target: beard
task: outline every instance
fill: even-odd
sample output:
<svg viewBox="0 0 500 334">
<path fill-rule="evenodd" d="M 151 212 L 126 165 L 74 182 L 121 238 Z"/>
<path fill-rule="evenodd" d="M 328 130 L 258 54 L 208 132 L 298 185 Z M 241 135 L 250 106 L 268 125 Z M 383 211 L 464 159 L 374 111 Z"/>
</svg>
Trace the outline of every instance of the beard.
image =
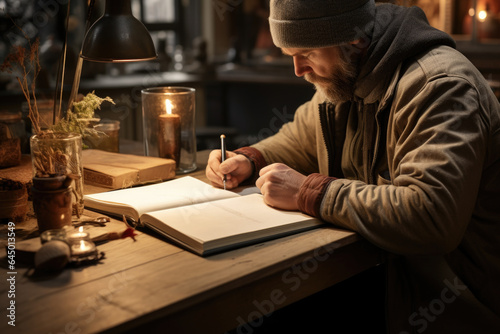
<svg viewBox="0 0 500 334">
<path fill-rule="evenodd" d="M 305 74 L 304 79 L 314 85 L 316 90 L 323 94 L 330 103 L 336 104 L 347 101 L 352 99 L 354 95 L 355 83 L 359 72 L 357 59 L 353 59 L 353 61 L 349 61 L 341 52 L 340 57 L 329 75 L 326 77 L 319 76 L 313 72 Z"/>
</svg>

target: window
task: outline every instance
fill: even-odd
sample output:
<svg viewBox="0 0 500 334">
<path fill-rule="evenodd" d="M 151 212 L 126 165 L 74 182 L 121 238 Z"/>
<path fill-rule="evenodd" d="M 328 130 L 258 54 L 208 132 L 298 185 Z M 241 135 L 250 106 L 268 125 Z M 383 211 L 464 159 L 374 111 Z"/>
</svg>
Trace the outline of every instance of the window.
<svg viewBox="0 0 500 334">
<path fill-rule="evenodd" d="M 184 20 L 183 5 L 181 0 L 133 0 L 132 7 L 134 16 L 140 19 L 149 31 L 157 48 L 164 45 L 168 50 L 161 50 L 167 52 L 171 53 L 175 46 L 185 44 L 185 36 L 184 29 L 185 25 Z"/>
</svg>

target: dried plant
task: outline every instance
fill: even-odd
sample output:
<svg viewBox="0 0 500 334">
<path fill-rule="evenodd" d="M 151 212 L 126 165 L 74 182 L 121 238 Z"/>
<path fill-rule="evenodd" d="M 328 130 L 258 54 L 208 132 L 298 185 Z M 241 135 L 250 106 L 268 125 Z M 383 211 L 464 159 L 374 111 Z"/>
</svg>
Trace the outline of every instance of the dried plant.
<svg viewBox="0 0 500 334">
<path fill-rule="evenodd" d="M 114 101 L 109 97 L 101 98 L 96 95 L 94 91 L 81 98 L 79 101 L 73 102 L 73 110 L 69 109 L 66 114 L 66 117 L 62 119 L 56 124 L 52 128 L 54 131 L 81 134 L 82 136 L 95 134 L 96 130 L 91 125 L 100 120 L 95 117 L 95 110 L 100 109 L 102 103 L 106 101 L 114 104 Z"/>
<path fill-rule="evenodd" d="M 25 98 L 27 99 L 29 109 L 28 116 L 31 122 L 33 131 L 35 133 L 40 133 L 40 118 L 36 101 L 36 96 L 35 92 L 36 88 L 36 80 L 40 71 L 39 54 L 39 38 L 33 44 L 24 32 L 23 32 L 28 44 L 28 49 L 21 46 L 14 46 L 12 51 L 6 58 L 4 62 L 0 67 L 0 71 L 4 71 L 15 75 Z"/>
<path fill-rule="evenodd" d="M 0 67 L 0 71 L 13 74 L 16 78 L 28 104 L 28 116 L 31 122 L 33 135 L 34 133 L 40 138 L 45 138 L 56 139 L 61 137 L 61 133 L 74 133 L 82 135 L 91 134 L 96 132 L 91 125 L 100 120 L 94 115 L 95 110 L 100 109 L 101 104 L 106 101 L 114 104 L 114 101 L 109 97 L 101 98 L 97 96 L 92 92 L 74 102 L 67 111 L 65 117 L 60 119 L 47 130 L 42 130 L 40 124 L 40 115 L 38 111 L 36 96 L 36 80 L 41 69 L 39 61 L 39 39 L 32 43 L 26 33 L 19 28 L 27 41 L 28 47 L 18 46 L 14 46 Z M 41 175 L 49 175 L 60 174 L 64 171 L 55 169 L 55 163 L 64 164 L 64 154 L 55 149 L 44 151 L 44 154 L 34 155 L 34 164 L 39 171 Z"/>
<path fill-rule="evenodd" d="M 40 143 L 36 150 L 33 153 L 33 164 L 36 171 L 35 176 L 38 177 L 46 177 L 58 175 L 64 175 L 73 174 L 67 170 L 67 166 L 70 159 L 69 155 L 64 152 L 64 148 L 59 148 L 50 141 L 48 146 Z M 52 139 L 57 139 L 57 134 L 44 132 L 40 136 Z"/>
<path fill-rule="evenodd" d="M 81 173 L 81 161 L 78 153 L 81 147 L 73 150 L 57 139 L 66 138 L 69 133 L 74 133 L 82 135 L 95 132 L 92 125 L 99 120 L 94 114 L 95 110 L 100 108 L 101 104 L 105 101 L 115 104 L 110 97 L 100 98 L 91 92 L 77 102 L 75 98 L 79 81 L 79 74 L 81 70 L 81 61 L 79 62 L 80 66 L 77 70 L 78 75 L 75 75 L 74 92 L 72 92 L 65 117 L 59 117 L 60 106 L 56 115 L 52 115 L 55 122 L 48 130 L 42 130 L 40 124 L 40 117 L 36 97 L 36 80 L 40 72 L 39 51 L 39 38 L 33 44 L 28 36 L 21 28 L 16 25 L 23 34 L 29 47 L 15 46 L 0 67 L 0 71 L 4 71 L 15 75 L 28 104 L 28 116 L 32 125 L 32 132 L 39 138 L 48 140 L 37 141 L 36 147 L 32 147 L 32 161 L 36 177 L 47 177 L 65 174 L 66 178 L 74 181 L 73 193 L 75 199 L 73 203 L 73 213 L 79 217 L 84 208 L 83 195 L 83 181 Z M 53 101 L 57 105 L 62 106 L 62 87 L 59 101 Z M 64 60 L 61 64 L 64 74 Z M 63 73 L 60 83 L 63 87 Z"/>
</svg>

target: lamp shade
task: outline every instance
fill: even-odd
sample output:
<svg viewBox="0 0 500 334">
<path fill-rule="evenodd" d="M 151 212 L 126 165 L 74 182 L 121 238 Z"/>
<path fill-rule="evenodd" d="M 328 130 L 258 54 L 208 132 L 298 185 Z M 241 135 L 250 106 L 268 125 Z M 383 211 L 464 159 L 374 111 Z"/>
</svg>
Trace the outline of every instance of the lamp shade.
<svg viewBox="0 0 500 334">
<path fill-rule="evenodd" d="M 105 11 L 104 15 L 95 22 L 89 29 L 85 36 L 82 48 L 81 56 L 84 60 L 100 62 L 127 62 L 151 60 L 157 58 L 157 56 L 154 44 L 148 31 L 144 25 L 132 15 L 131 4 L 131 0 L 106 0 Z"/>
</svg>

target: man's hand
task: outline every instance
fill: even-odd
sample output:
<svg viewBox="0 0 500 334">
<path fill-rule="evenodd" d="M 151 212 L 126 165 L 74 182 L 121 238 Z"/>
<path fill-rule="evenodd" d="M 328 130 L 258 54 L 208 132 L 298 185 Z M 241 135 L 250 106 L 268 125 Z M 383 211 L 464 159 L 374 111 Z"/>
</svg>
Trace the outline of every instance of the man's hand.
<svg viewBox="0 0 500 334">
<path fill-rule="evenodd" d="M 250 160 L 243 155 L 235 153 L 231 151 L 226 151 L 226 160 L 221 164 L 221 150 L 215 150 L 210 153 L 206 170 L 206 175 L 213 186 L 223 188 L 223 181 L 224 173 L 226 176 L 226 188 L 229 189 L 236 188 L 241 183 L 251 176 L 253 168 Z"/>
<path fill-rule="evenodd" d="M 297 202 L 300 188 L 306 177 L 302 174 L 283 164 L 279 163 L 276 163 L 265 167 L 259 172 L 260 178 L 256 181 L 256 185 L 260 190 L 264 197 L 264 201 L 269 205 L 280 209 L 297 211 L 295 210 L 299 210 Z"/>
</svg>

